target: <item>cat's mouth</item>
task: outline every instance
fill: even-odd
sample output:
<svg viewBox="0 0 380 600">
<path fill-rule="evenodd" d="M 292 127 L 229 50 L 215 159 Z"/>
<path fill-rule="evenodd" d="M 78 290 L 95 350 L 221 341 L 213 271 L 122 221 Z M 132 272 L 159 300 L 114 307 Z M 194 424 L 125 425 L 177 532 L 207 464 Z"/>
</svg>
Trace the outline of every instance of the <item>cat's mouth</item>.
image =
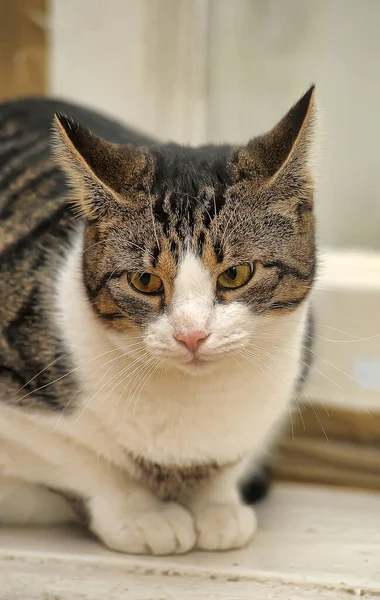
<svg viewBox="0 0 380 600">
<path fill-rule="evenodd" d="M 223 349 L 219 348 L 216 352 L 205 348 L 201 348 L 200 351 L 195 353 L 189 352 L 179 354 L 175 353 L 165 353 L 165 360 L 174 367 L 187 373 L 194 374 L 200 374 L 209 372 L 214 370 L 230 356 L 236 349 L 235 345 L 230 344 L 223 346 Z"/>
<path fill-rule="evenodd" d="M 214 359 L 209 357 L 207 358 L 197 355 L 191 355 L 187 360 L 183 361 L 177 361 L 177 365 L 183 370 L 188 373 L 195 374 L 199 374 L 204 373 L 213 369 L 218 364 L 219 360 L 215 358 Z"/>
</svg>

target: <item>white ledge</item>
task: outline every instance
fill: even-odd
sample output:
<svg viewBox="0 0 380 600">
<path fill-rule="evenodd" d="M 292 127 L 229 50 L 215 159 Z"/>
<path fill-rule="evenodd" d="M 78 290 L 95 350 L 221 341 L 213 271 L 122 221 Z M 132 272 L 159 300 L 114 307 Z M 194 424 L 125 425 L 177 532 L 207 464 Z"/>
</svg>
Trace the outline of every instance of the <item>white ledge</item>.
<svg viewBox="0 0 380 600">
<path fill-rule="evenodd" d="M 281 484 L 276 486 L 270 499 L 259 508 L 260 528 L 251 545 L 244 550 L 224 553 L 191 553 L 185 556 L 161 558 L 125 556 L 108 551 L 78 528 L 36 529 L 5 528 L 0 531 L 0 599 L 51 600 L 191 600 L 202 600 L 206 598 L 272 600 L 345 599 L 356 595 L 368 598 L 380 597 L 380 495 L 375 493 L 348 491 L 310 486 L 301 486 Z"/>
</svg>

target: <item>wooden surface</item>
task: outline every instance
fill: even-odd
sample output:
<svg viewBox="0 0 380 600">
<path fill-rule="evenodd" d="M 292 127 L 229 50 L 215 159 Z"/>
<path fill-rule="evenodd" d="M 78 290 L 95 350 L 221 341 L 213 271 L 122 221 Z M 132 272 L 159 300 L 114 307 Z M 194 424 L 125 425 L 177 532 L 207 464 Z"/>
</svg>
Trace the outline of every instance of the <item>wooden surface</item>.
<svg viewBox="0 0 380 600">
<path fill-rule="evenodd" d="M 41 95 L 47 92 L 47 36 L 46 32 L 47 18 L 47 8 L 48 0 L 0 0 L 0 101 L 11 98 L 28 95 Z"/>
<path fill-rule="evenodd" d="M 232 600 L 282 600 L 349 599 L 357 596 L 374 599 L 380 597 L 380 494 L 351 492 L 320 487 L 288 485 L 277 486 L 268 502 L 264 503 L 259 511 L 259 531 L 249 547 L 239 551 L 220 553 L 191 553 L 185 556 L 160 558 L 125 556 L 108 551 L 78 529 L 43 530 L 7 529 L 0 530 L 0 600 L 51 600 L 200 600 L 217 598 Z"/>
</svg>

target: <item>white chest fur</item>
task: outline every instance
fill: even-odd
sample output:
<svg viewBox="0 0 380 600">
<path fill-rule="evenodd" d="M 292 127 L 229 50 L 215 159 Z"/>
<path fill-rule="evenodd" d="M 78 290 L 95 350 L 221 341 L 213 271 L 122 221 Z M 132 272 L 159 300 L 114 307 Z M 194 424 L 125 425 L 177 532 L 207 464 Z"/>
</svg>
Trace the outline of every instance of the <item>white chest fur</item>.
<svg viewBox="0 0 380 600">
<path fill-rule="evenodd" d="M 299 371 L 300 342 L 302 338 L 306 307 L 302 307 L 290 315 L 282 318 L 276 337 L 276 321 L 271 325 L 272 339 L 277 341 L 253 358 L 246 354 L 236 358 L 222 360 L 216 369 L 198 376 L 188 375 L 173 368 L 154 371 L 153 367 L 141 368 L 133 355 L 111 362 L 120 354 L 91 310 L 81 282 L 80 265 L 81 242 L 79 238 L 76 248 L 69 253 L 57 285 L 57 308 L 62 332 L 73 355 L 83 389 L 76 401 L 80 405 L 74 415 L 60 418 L 59 425 L 67 434 L 79 438 L 82 443 L 115 462 L 119 463 L 125 451 L 164 464 L 188 464 L 206 461 L 228 462 L 248 453 L 262 452 L 275 427 L 282 419 L 287 410 L 292 388 Z M 136 333 L 131 333 L 129 343 L 134 343 Z"/>
</svg>

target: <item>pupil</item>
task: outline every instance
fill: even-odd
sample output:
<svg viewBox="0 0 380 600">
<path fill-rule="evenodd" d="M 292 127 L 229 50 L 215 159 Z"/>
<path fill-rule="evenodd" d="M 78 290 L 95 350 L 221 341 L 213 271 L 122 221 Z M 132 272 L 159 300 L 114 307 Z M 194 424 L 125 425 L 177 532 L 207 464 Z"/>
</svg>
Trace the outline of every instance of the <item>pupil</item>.
<svg viewBox="0 0 380 600">
<path fill-rule="evenodd" d="M 227 271 L 227 277 L 231 280 L 235 280 L 237 275 L 237 271 L 236 267 L 230 267 Z"/>
<path fill-rule="evenodd" d="M 149 285 L 151 276 L 150 275 L 149 273 L 142 273 L 144 274 L 140 275 L 140 283 L 145 287 L 147 287 Z"/>
</svg>

